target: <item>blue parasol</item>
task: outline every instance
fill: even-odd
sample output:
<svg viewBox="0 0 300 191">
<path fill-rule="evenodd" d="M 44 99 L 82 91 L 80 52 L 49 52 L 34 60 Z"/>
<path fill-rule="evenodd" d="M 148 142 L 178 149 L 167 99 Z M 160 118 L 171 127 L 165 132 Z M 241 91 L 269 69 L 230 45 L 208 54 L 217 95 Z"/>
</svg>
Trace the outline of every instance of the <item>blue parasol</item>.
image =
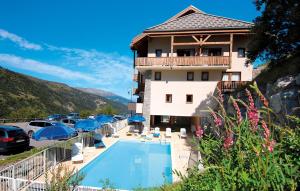
<svg viewBox="0 0 300 191">
<path fill-rule="evenodd" d="M 135 115 L 133 116 L 129 118 L 128 117 L 128 122 L 136 122 L 137 123 L 146 121 L 144 117 L 140 115 Z"/>
<path fill-rule="evenodd" d="M 77 135 L 77 132 L 73 129 L 63 124 L 58 122 L 51 123 L 51 125 L 40 129 L 36 132 L 33 135 L 33 139 L 38 140 L 36 141 L 47 140 L 54 140 L 67 139 Z"/>
<path fill-rule="evenodd" d="M 96 119 L 101 125 L 107 123 L 111 123 L 115 121 L 116 120 L 112 117 L 114 116 L 108 115 L 99 115 L 95 117 L 95 121 Z"/>
<path fill-rule="evenodd" d="M 85 120 L 81 120 L 75 123 L 74 128 L 80 131 L 93 131 L 101 127 L 101 126 L 98 122 L 97 120 L 93 119 L 83 119 Z"/>
</svg>

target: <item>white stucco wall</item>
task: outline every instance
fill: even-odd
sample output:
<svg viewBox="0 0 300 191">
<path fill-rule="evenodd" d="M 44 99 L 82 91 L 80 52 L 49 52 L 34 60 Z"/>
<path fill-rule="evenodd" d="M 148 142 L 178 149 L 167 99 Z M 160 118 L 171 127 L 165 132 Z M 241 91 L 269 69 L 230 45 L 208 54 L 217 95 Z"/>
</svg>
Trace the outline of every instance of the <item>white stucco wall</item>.
<svg viewBox="0 0 300 191">
<path fill-rule="evenodd" d="M 211 100 L 211 96 L 215 90 L 217 85 L 217 81 L 209 81 L 205 82 L 201 81 L 185 81 L 184 83 L 181 81 L 151 81 L 151 94 L 150 115 L 161 115 L 184 116 L 203 116 L 201 110 L 206 110 L 209 102 L 207 101 Z M 193 103 L 186 103 L 186 94 L 193 94 Z M 172 103 L 166 103 L 165 96 L 167 94 L 172 94 Z"/>
</svg>

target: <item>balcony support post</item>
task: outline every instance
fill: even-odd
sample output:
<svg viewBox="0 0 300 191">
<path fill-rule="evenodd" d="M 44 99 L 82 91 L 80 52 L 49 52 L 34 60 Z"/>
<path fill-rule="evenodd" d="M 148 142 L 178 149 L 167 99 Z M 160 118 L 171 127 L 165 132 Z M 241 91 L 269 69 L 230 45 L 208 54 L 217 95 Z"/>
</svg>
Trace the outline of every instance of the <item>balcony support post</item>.
<svg viewBox="0 0 300 191">
<path fill-rule="evenodd" d="M 171 57 L 173 57 L 173 53 L 174 49 L 173 51 L 174 47 L 174 36 L 172 34 L 171 39 Z"/>
<path fill-rule="evenodd" d="M 229 47 L 230 45 L 229 49 L 230 47 L 229 56 L 230 57 L 229 64 L 229 68 L 231 68 L 232 62 L 232 57 L 233 43 L 233 35 L 234 34 L 230 33 L 230 43 Z"/>
</svg>

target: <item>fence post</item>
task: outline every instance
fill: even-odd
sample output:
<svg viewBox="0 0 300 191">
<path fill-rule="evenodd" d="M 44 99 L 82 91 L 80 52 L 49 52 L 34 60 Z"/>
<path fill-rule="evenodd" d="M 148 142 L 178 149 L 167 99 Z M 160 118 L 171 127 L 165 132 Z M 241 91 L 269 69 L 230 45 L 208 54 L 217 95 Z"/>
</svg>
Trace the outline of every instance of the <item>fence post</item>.
<svg viewBox="0 0 300 191">
<path fill-rule="evenodd" d="M 17 191 L 17 186 L 15 176 L 15 165 L 13 165 L 12 172 L 12 181 L 13 191 Z"/>
<path fill-rule="evenodd" d="M 55 146 L 54 149 L 55 147 L 54 152 L 55 150 L 54 155 L 54 168 L 56 165 L 56 156 L 57 148 Z"/>
<path fill-rule="evenodd" d="M 46 167 L 47 169 L 46 161 L 47 163 L 46 158 L 46 154 L 47 150 L 48 149 L 44 150 L 43 155 L 43 167 L 44 171 L 42 172 L 46 173 Z"/>
</svg>

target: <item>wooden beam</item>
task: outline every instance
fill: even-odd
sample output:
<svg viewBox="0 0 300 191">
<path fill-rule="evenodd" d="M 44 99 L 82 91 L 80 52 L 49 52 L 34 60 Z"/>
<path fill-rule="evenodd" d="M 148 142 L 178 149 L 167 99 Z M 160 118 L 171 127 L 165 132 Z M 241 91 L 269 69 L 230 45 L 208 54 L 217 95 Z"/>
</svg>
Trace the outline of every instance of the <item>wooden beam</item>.
<svg viewBox="0 0 300 191">
<path fill-rule="evenodd" d="M 193 35 L 192 38 L 197 42 L 201 42 L 196 38 L 197 37 Z"/>
<path fill-rule="evenodd" d="M 177 43 L 173 43 L 173 46 L 178 46 L 193 45 L 217 45 L 230 44 L 230 43 L 229 41 L 219 42 L 203 42 L 199 41 L 201 42 L 189 42 Z"/>
<path fill-rule="evenodd" d="M 202 42 L 206 42 L 211 36 L 212 35 L 208 35 Z"/>
<path fill-rule="evenodd" d="M 169 37 L 173 35 L 174 37 L 185 37 L 195 35 L 201 35 L 198 33 L 199 34 L 194 33 L 196 34 L 172 34 L 172 35 L 170 34 L 157 35 L 153 34 L 149 35 L 149 37 L 158 38 Z M 205 34 L 205 33 L 202 35 L 208 35 L 219 36 L 228 35 L 231 33 L 217 33 Z M 240 35 L 252 35 L 256 33 L 235 33 L 233 34 Z M 201 38 L 200 36 L 200 40 L 201 42 Z"/>
<path fill-rule="evenodd" d="M 250 32 L 250 29 L 230 29 L 228 30 L 205 30 L 199 31 L 201 30 L 197 31 L 169 31 L 163 32 L 165 31 L 159 32 L 149 32 L 145 31 L 144 34 L 148 34 L 149 35 L 154 34 L 158 35 L 163 34 L 170 34 L 168 35 L 175 34 L 173 35 L 178 34 L 196 34 L 213 33 L 211 34 L 218 33 L 241 33 L 246 32 L 244 33 Z"/>
<path fill-rule="evenodd" d="M 230 37 L 230 45 L 229 43 L 230 48 L 229 55 L 230 59 L 229 64 L 229 68 L 231 68 L 232 62 L 232 56 L 233 42 L 233 35 L 231 32 Z"/>
<path fill-rule="evenodd" d="M 174 47 L 174 36 L 171 36 L 171 57 L 173 57 Z"/>
</svg>

